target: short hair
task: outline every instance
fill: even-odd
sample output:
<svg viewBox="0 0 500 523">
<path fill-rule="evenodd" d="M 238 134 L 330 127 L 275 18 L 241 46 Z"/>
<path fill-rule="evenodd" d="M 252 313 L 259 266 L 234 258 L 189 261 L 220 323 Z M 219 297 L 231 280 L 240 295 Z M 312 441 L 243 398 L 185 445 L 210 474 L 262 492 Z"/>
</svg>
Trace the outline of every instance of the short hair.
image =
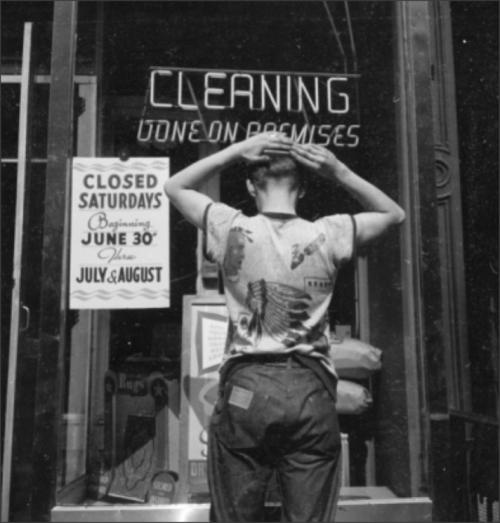
<svg viewBox="0 0 500 523">
<path fill-rule="evenodd" d="M 287 154 L 268 154 L 270 160 L 260 163 L 251 165 L 246 177 L 259 189 L 265 189 L 268 180 L 271 179 L 282 180 L 280 179 L 290 178 L 294 181 L 293 188 L 305 188 L 305 181 L 304 170 L 300 164 Z"/>
</svg>

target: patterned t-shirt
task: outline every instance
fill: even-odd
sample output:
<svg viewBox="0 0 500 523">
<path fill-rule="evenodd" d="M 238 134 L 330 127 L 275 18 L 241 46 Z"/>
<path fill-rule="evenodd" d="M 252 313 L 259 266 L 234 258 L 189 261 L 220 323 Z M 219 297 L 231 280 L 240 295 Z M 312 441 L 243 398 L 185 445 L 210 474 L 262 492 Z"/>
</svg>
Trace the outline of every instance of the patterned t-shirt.
<svg viewBox="0 0 500 523">
<path fill-rule="evenodd" d="M 339 268 L 353 256 L 355 226 L 353 218 L 346 214 L 329 216 L 311 222 L 289 214 L 264 213 L 249 217 L 223 203 L 210 204 L 205 214 L 205 255 L 221 267 L 229 316 L 229 328 L 224 361 L 245 354 L 281 354 L 294 352 L 319 359 L 329 371 L 336 375 L 330 353 L 328 310 Z"/>
</svg>

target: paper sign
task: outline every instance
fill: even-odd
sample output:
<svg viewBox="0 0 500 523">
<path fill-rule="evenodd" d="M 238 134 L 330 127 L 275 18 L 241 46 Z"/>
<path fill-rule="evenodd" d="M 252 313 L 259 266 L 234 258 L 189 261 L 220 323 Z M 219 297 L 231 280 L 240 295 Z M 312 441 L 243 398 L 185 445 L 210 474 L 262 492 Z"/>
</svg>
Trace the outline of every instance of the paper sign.
<svg viewBox="0 0 500 523">
<path fill-rule="evenodd" d="M 202 354 L 203 364 L 203 370 L 220 365 L 222 361 L 227 337 L 227 320 L 216 320 L 208 318 L 202 318 L 202 328 L 203 350 Z"/>
<path fill-rule="evenodd" d="M 190 502 L 203 503 L 209 501 L 209 494 L 207 474 L 207 463 L 209 424 L 215 407 L 220 398 L 219 389 L 219 370 L 223 357 L 229 325 L 228 313 L 224 296 L 220 295 L 202 297 L 185 295 L 183 302 L 183 329 L 182 348 L 180 429 L 183 436 L 180 443 L 179 462 L 179 484 L 177 502 L 182 503 Z"/>
<path fill-rule="evenodd" d="M 70 293 L 70 309 L 81 309 L 157 308 L 170 306 L 169 243 L 169 202 L 162 188 L 169 175 L 169 158 L 132 158 L 125 162 L 115 158 L 74 158 L 72 182 Z"/>
<path fill-rule="evenodd" d="M 190 464 L 201 462 L 207 459 L 208 423 L 218 398 L 219 378 L 218 370 L 221 363 L 227 334 L 228 324 L 227 310 L 225 305 L 194 306 L 192 312 L 193 328 L 190 334 L 192 347 L 196 347 L 196 358 L 193 353 L 187 370 L 189 374 L 189 411 L 188 458 Z M 195 484 L 203 477 L 201 473 L 202 468 L 198 467 L 196 475 L 192 475 Z"/>
<path fill-rule="evenodd" d="M 228 317 L 223 315 L 205 312 L 199 312 L 196 327 L 196 347 L 199 364 L 200 375 L 209 372 L 217 370 L 222 362 L 227 338 L 228 326 Z"/>
</svg>

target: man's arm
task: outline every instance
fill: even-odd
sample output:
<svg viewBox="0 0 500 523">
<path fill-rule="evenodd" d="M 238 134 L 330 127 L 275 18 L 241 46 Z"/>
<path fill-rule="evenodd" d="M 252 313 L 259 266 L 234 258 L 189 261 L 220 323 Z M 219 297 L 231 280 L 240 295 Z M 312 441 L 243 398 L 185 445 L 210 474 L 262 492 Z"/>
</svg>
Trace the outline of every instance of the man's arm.
<svg viewBox="0 0 500 523">
<path fill-rule="evenodd" d="M 291 156 L 310 170 L 328 179 L 336 182 L 350 193 L 367 211 L 355 215 L 357 235 L 356 242 L 360 246 L 378 237 L 388 230 L 391 226 L 401 224 L 405 218 L 405 212 L 398 204 L 379 189 L 353 172 L 344 164 L 337 159 L 333 153 L 321 146 L 313 144 L 304 145 L 296 144 L 291 149 Z"/>
<path fill-rule="evenodd" d="M 249 163 L 264 162 L 270 158 L 264 153 L 268 150 L 281 151 L 289 151 L 293 142 L 282 133 L 274 132 L 268 132 L 255 135 L 241 142 L 235 143 L 222 150 L 215 153 L 192 164 L 169 179 L 164 185 L 165 193 L 175 207 L 192 223 L 199 228 L 203 228 L 203 218 L 207 205 L 213 202 L 210 197 L 198 191 L 200 187 L 213 176 L 217 173 L 235 163 L 242 161 Z"/>
</svg>

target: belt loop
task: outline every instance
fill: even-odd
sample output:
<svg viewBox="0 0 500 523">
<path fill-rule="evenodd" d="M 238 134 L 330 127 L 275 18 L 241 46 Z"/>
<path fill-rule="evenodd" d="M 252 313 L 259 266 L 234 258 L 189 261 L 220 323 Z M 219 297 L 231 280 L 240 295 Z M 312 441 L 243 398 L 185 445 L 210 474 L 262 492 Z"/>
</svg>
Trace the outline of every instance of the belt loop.
<svg viewBox="0 0 500 523">
<path fill-rule="evenodd" d="M 290 356 L 288 356 L 286 362 L 286 367 L 287 369 L 291 369 L 292 367 L 292 357 Z"/>
</svg>

